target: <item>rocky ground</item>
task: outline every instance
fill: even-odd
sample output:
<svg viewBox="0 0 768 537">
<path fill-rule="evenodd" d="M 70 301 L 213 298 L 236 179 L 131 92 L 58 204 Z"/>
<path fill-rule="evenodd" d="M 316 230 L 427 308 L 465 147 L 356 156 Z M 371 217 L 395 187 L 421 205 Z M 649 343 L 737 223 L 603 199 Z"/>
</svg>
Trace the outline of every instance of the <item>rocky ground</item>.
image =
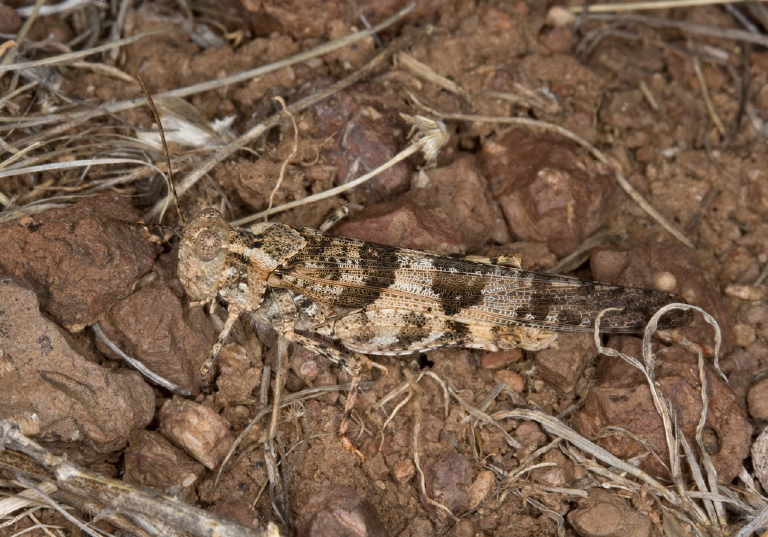
<svg viewBox="0 0 768 537">
<path fill-rule="evenodd" d="M 11 418 L 44 447 L 100 474 L 153 488 L 250 527 L 276 522 L 286 535 L 631 535 L 723 535 L 747 523 L 766 505 L 757 492 L 768 485 L 768 448 L 755 439 L 768 421 L 768 154 L 765 150 L 768 97 L 767 12 L 761 7 L 695 7 L 580 18 L 540 2 L 421 2 L 392 25 L 351 45 L 213 89 L 189 91 L 182 104 L 160 94 L 280 61 L 378 23 L 405 7 L 405 2 L 227 2 L 135 3 L 121 17 L 99 2 L 37 18 L 22 39 L 17 33 L 28 12 L 0 5 L 0 31 L 18 42 L 2 49 L 12 61 L 36 60 L 154 31 L 118 49 L 67 60 L 62 66 L 0 72 L 3 165 L 0 186 L 0 418 Z M 524 267 L 608 283 L 673 291 L 704 311 L 688 326 L 656 334 L 654 377 L 681 438 L 671 443 L 644 373 L 617 357 L 599 353 L 591 333 L 562 333 L 547 350 L 499 352 L 448 349 L 402 357 L 373 357 L 388 370 L 366 369 L 348 435 L 365 460 L 342 448 L 336 434 L 348 393 L 330 387 L 350 381 L 344 371 L 302 347 L 290 348 L 277 435 L 268 440 L 279 348 L 274 333 L 240 322 L 220 356 L 213 390 L 205 390 L 198 371 L 225 318 L 191 303 L 176 275 L 177 237 L 166 229 L 127 224 L 157 220 L 151 210 L 165 195 L 165 157 L 149 143 L 153 120 L 134 75 L 141 75 L 167 123 L 171 158 L 185 219 L 202 206 L 218 207 L 230 221 L 346 183 L 384 163 L 411 144 L 405 114 L 444 120 L 449 137 L 435 160 L 413 155 L 360 187 L 271 217 L 292 226 L 317 227 L 342 204 L 352 213 L 332 234 L 433 252 L 466 255 L 521 254 Z M 651 476 L 636 479 L 553 426 L 551 417 Z M 263 131 L 257 129 L 282 109 L 275 96 L 293 106 L 358 73 L 357 80 Z M 177 394 L 142 379 L 95 331 L 180 389 Z M 640 334 L 604 337 L 601 344 L 643 361 Z M 732 503 L 715 508 L 685 494 L 713 488 Z M 74 534 L 73 525 L 53 511 L 43 510 L 39 519 Z M 225 154 L 226 144 L 255 129 L 259 133 Z M 36 523 L 24 517 L 3 530 L 14 534 Z M 172 204 L 162 224 L 181 227 Z M 645 199 L 657 218 L 627 193 Z M 115 520 L 94 523 L 114 532 Z M 198 171 L 199 180 L 188 187 L 184 180 Z M 78 165 L 78 160 L 124 159 Z"/>
</svg>

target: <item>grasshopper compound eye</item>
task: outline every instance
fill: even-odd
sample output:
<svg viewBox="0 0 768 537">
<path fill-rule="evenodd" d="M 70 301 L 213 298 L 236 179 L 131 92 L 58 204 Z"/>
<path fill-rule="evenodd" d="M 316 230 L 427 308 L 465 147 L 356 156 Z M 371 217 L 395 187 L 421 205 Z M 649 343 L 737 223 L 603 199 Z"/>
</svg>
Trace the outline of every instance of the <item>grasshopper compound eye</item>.
<svg viewBox="0 0 768 537">
<path fill-rule="evenodd" d="M 218 232 L 214 231 L 215 230 L 204 229 L 196 236 L 194 249 L 195 255 L 202 261 L 210 261 L 217 255 L 221 247 L 222 240 Z"/>
</svg>

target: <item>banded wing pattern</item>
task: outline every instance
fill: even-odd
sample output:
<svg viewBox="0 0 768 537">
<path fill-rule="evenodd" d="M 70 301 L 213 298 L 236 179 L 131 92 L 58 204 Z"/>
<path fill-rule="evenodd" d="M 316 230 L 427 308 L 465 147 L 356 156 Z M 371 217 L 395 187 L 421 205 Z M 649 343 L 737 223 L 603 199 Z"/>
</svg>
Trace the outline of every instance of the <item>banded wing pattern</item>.
<svg viewBox="0 0 768 537">
<path fill-rule="evenodd" d="M 531 327 L 557 331 L 592 331 L 597 314 L 605 308 L 619 308 L 604 314 L 600 329 L 612 333 L 633 333 L 642 331 L 650 318 L 661 306 L 684 300 L 672 293 L 647 289 L 615 286 L 501 266 L 473 262 L 466 259 L 442 256 L 339 237 L 330 237 L 312 229 L 303 228 L 298 231 L 307 241 L 307 246 L 291 258 L 288 265 L 275 270 L 283 286 L 322 303 L 341 308 L 374 310 L 406 310 L 447 318 L 461 323 Z M 689 323 L 690 311 L 672 311 L 659 322 L 659 328 L 673 328 Z"/>
</svg>

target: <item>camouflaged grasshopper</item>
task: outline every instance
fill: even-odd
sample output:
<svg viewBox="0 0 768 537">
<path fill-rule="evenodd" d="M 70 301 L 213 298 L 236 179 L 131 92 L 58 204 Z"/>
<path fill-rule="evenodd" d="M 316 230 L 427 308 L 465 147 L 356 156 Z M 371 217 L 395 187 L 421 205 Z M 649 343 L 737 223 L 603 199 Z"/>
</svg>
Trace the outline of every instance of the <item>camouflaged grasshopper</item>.
<svg viewBox="0 0 768 537">
<path fill-rule="evenodd" d="M 200 211 L 184 229 L 179 250 L 178 274 L 189 296 L 198 303 L 214 305 L 219 300 L 228 308 L 228 317 L 202 371 L 207 376 L 215 358 L 237 318 L 246 313 L 254 323 L 270 326 L 288 341 L 301 345 L 345 368 L 353 380 L 341 429 L 342 438 L 360 379 L 360 362 L 368 362 L 365 354 L 400 355 L 446 347 L 463 347 L 493 351 L 514 349 L 539 350 L 550 345 L 559 331 L 593 331 L 598 313 L 610 308 L 600 319 L 603 333 L 640 333 L 656 310 L 670 303 L 684 301 L 675 294 L 654 290 L 622 287 L 522 270 L 518 256 L 488 259 L 484 263 L 468 258 L 443 256 L 325 234 L 338 217 L 317 229 L 295 228 L 276 222 L 259 223 L 249 228 L 232 228 L 214 208 Z M 677 310 L 663 318 L 658 328 L 675 328 L 688 322 L 690 313 Z"/>
<path fill-rule="evenodd" d="M 348 365 L 349 355 L 327 343 L 333 340 L 353 353 L 399 355 L 455 346 L 494 351 L 518 348 L 536 351 L 547 347 L 560 331 L 593 331 L 596 317 L 603 310 L 615 307 L 601 318 L 601 331 L 608 333 L 640 333 L 656 310 L 667 304 L 684 301 L 675 294 L 654 290 L 607 285 L 578 279 L 522 270 L 514 257 L 503 259 L 504 265 L 494 264 L 495 257 L 485 263 L 334 236 L 309 228 L 296 229 L 277 222 L 259 223 L 248 229 L 230 227 L 217 210 L 208 208 L 200 212 L 184 230 L 179 252 L 178 276 L 193 301 L 205 304 L 220 300 L 228 306 L 228 317 L 205 367 L 205 373 L 239 315 L 249 313 L 253 322 L 271 325 L 286 339 L 320 353 L 340 365 Z M 661 320 L 659 329 L 676 328 L 688 322 L 687 312 L 674 311 Z"/>
</svg>

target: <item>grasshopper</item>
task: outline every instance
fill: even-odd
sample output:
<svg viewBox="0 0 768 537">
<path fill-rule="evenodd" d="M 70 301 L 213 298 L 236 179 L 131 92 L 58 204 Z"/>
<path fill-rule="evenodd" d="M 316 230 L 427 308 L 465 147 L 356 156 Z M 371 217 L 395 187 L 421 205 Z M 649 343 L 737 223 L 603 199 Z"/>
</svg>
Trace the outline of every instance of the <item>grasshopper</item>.
<svg viewBox="0 0 768 537">
<path fill-rule="evenodd" d="M 652 316 L 662 306 L 684 300 L 672 293 L 646 289 L 622 287 L 523 270 L 518 256 L 478 258 L 444 256 L 335 236 L 326 233 L 344 214 L 338 212 L 318 229 L 295 228 L 276 222 L 262 222 L 247 228 L 232 228 L 217 210 L 206 207 L 184 227 L 178 255 L 178 275 L 190 298 L 196 303 L 213 307 L 220 301 L 228 308 L 227 319 L 201 371 L 206 379 L 218 353 L 237 319 L 247 313 L 252 323 L 274 328 L 280 336 L 319 354 L 345 369 L 352 379 L 339 433 L 347 448 L 356 452 L 344 435 L 360 381 L 362 364 L 383 368 L 370 361 L 365 355 L 402 355 L 448 347 L 462 347 L 492 351 L 520 348 L 535 351 L 548 347 L 561 331 L 593 332 L 598 315 L 602 313 L 601 330 L 607 333 L 640 333 Z M 659 329 L 675 328 L 689 322 L 690 311 L 673 310 L 660 321 Z M 426 135 L 426 153 L 440 148 Z M 437 125 L 427 119 L 405 117 L 425 125 Z"/>
<path fill-rule="evenodd" d="M 204 368 L 206 373 L 236 320 L 244 313 L 250 314 L 253 322 L 270 325 L 289 341 L 302 345 L 345 367 L 350 355 L 327 344 L 333 340 L 352 353 L 400 355 L 453 346 L 495 351 L 517 348 L 535 351 L 548 347 L 561 331 L 592 332 L 598 313 L 609 308 L 600 321 L 604 333 L 640 333 L 656 310 L 665 305 L 684 300 L 677 295 L 663 291 L 616 286 L 521 269 L 519 255 L 479 262 L 468 258 L 444 256 L 330 235 L 312 228 L 295 228 L 276 222 L 259 223 L 250 228 L 231 228 L 217 210 L 208 208 L 200 211 L 184 230 L 179 250 L 178 275 L 188 294 L 198 304 L 213 304 L 218 298 L 228 307 L 228 317 Z M 673 311 L 660 321 L 659 329 L 676 328 L 689 322 L 689 312 Z"/>
<path fill-rule="evenodd" d="M 640 333 L 656 310 L 669 303 L 682 302 L 682 298 L 669 292 L 609 285 L 521 269 L 519 255 L 480 262 L 467 258 L 449 257 L 325 234 L 335 217 L 318 229 L 295 228 L 276 222 L 259 223 L 247 229 L 231 227 L 217 210 L 208 207 L 197 214 L 184 230 L 179 250 L 178 274 L 189 296 L 198 303 L 214 305 L 218 299 L 228 307 L 228 317 L 201 371 L 207 377 L 214 360 L 234 323 L 243 314 L 248 314 L 253 323 L 272 327 L 286 340 L 304 346 L 344 368 L 353 380 L 338 433 L 346 449 L 363 457 L 345 436 L 361 377 L 361 364 L 374 365 L 365 354 L 401 355 L 447 347 L 463 347 L 493 351 L 513 349 L 540 350 L 553 343 L 558 331 L 593 331 L 597 316 L 602 312 L 601 330 L 608 333 Z M 689 322 L 689 311 L 674 310 L 660 320 L 659 329 L 675 328 Z"/>
</svg>

